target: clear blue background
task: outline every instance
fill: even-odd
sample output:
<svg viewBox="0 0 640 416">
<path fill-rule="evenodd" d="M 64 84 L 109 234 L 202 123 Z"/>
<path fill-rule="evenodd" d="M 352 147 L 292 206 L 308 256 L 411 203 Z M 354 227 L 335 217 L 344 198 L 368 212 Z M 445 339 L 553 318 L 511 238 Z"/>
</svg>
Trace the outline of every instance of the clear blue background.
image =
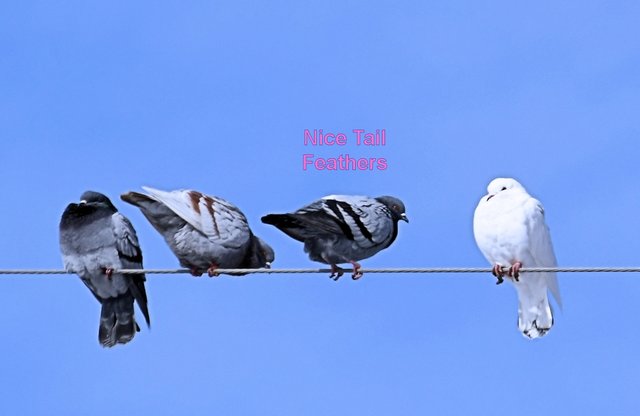
<svg viewBox="0 0 640 416">
<path fill-rule="evenodd" d="M 177 260 L 137 209 L 120 201 L 118 195 L 146 184 L 163 189 L 191 188 L 226 198 L 242 208 L 256 232 L 276 249 L 275 267 L 313 267 L 299 244 L 258 220 L 265 213 L 290 211 L 329 193 L 391 194 L 404 199 L 411 224 L 401 223 L 399 237 L 390 248 L 361 263 L 366 267 L 488 267 L 475 245 L 471 226 L 473 210 L 492 177 L 516 176 L 544 205 L 561 266 L 639 265 L 640 5 L 632 1 L 513 2 L 325 1 L 218 2 L 26 1 L 0 4 L 0 268 L 61 268 L 57 228 L 61 211 L 87 188 L 107 193 L 136 226 L 148 268 L 176 268 Z M 106 350 L 97 344 L 98 303 L 75 276 L 0 278 L 0 413 L 30 415 L 187 414 L 191 415 L 466 414 L 637 414 L 640 377 L 638 315 L 640 282 L 638 274 L 564 274 L 559 277 L 565 305 L 548 337 L 533 342 L 522 338 L 516 327 L 516 295 L 510 284 L 496 286 L 491 275 L 367 275 L 356 283 L 347 277 L 335 283 L 323 275 L 221 277 L 217 279 L 150 275 L 147 284 L 152 322 L 130 344 Z M 304 128 L 347 133 L 356 128 L 387 130 L 387 146 L 375 148 L 303 146 Z M 303 154 L 387 158 L 387 171 L 302 171 Z"/>
</svg>

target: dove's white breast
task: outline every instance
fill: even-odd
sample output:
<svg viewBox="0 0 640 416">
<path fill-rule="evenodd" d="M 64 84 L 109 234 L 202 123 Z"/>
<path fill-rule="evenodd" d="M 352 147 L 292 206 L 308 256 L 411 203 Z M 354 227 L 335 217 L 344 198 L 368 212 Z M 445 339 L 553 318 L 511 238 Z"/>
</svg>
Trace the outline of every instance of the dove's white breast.
<svg viewBox="0 0 640 416">
<path fill-rule="evenodd" d="M 529 264 L 535 263 L 532 258 L 529 232 L 533 216 L 531 202 L 535 200 L 525 193 L 521 192 L 508 193 L 497 194 L 497 195 L 487 200 L 488 196 L 483 197 L 480 201 L 474 215 L 474 235 L 478 246 L 489 262 L 511 265 L 518 260 Z"/>
</svg>

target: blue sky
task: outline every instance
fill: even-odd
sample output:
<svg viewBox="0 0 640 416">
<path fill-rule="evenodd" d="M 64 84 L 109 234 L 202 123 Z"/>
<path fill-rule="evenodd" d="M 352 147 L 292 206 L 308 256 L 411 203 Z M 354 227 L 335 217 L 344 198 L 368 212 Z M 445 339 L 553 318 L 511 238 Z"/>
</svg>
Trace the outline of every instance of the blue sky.
<svg viewBox="0 0 640 416">
<path fill-rule="evenodd" d="M 398 240 L 388 249 L 361 263 L 366 267 L 488 267 L 474 243 L 471 224 L 476 203 L 493 177 L 513 176 L 544 203 L 559 263 L 564 266 L 638 266 L 639 195 L 640 5 L 632 1 L 508 2 L 329 1 L 124 2 L 75 1 L 62 3 L 25 1 L 0 5 L 0 204 L 0 268 L 61 268 L 57 226 L 64 207 L 88 188 L 106 193 L 135 224 L 148 268 L 174 268 L 179 263 L 138 210 L 118 200 L 118 194 L 147 185 L 163 189 L 192 188 L 228 199 L 243 209 L 255 231 L 276 249 L 275 267 L 314 267 L 298 243 L 258 220 L 265 213 L 290 211 L 329 193 L 394 195 L 404 200 L 411 223 L 401 223 Z M 322 275 L 221 277 L 217 279 L 150 275 L 147 284 L 152 324 L 127 345 L 104 351 L 97 342 L 99 305 L 76 277 L 1 277 L 0 414 L 188 414 L 192 415 L 461 414 L 481 413 L 530 415 L 564 413 L 636 414 L 640 368 L 636 322 L 640 283 L 637 275 L 585 274 L 559 275 L 564 305 L 550 334 L 532 343 L 516 330 L 516 291 L 486 275 L 370 275 L 356 282 L 344 278 L 336 283 Z M 350 156 L 387 159 L 387 170 L 339 171 L 302 170 L 302 154 L 324 157 Z M 304 146 L 304 129 L 349 134 L 346 146 Z M 386 129 L 386 146 L 365 148 L 353 144 L 352 129 Z"/>
</svg>

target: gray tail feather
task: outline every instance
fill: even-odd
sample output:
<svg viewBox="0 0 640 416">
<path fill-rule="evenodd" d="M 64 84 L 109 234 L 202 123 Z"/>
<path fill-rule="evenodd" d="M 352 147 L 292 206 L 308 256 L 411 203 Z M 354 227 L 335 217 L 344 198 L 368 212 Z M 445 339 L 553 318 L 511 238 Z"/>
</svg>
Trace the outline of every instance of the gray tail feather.
<svg viewBox="0 0 640 416">
<path fill-rule="evenodd" d="M 153 202 L 153 199 L 146 195 L 136 192 L 132 191 L 121 195 L 121 199 L 124 201 L 136 206 L 141 206 L 141 203 L 148 202 Z"/>
<path fill-rule="evenodd" d="M 272 225 L 274 226 L 289 236 L 299 241 L 304 242 L 309 233 L 305 228 L 304 222 L 294 214 L 269 214 L 261 217 L 261 221 L 266 224 Z"/>
<path fill-rule="evenodd" d="M 102 346 L 107 347 L 112 347 L 119 343 L 125 344 L 132 340 L 136 332 L 140 330 L 134 318 L 133 297 L 130 293 L 115 298 L 103 299 L 102 306 L 99 330 L 99 341 Z"/>
</svg>

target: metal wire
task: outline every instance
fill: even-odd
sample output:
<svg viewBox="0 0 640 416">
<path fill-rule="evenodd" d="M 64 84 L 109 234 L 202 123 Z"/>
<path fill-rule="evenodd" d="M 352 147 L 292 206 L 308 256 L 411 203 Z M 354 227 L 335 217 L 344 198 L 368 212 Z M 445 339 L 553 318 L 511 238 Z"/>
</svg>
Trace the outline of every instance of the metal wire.
<svg viewBox="0 0 640 416">
<path fill-rule="evenodd" d="M 400 273 L 404 274 L 441 273 L 455 274 L 462 273 L 492 273 L 492 268 L 458 268 L 444 267 L 442 268 L 373 268 L 369 269 L 361 268 L 360 272 L 365 274 L 378 273 Z M 521 268 L 519 273 L 551 272 L 574 273 L 640 273 L 640 267 L 540 267 L 536 268 Z M 299 274 L 322 273 L 331 273 L 331 269 L 312 269 L 308 268 L 292 269 L 271 269 L 262 268 L 258 269 L 217 269 L 216 271 L 221 274 L 239 275 L 250 274 Z M 54 275 L 75 274 L 65 270 L 45 269 L 8 269 L 0 271 L 0 275 Z M 115 271 L 112 273 L 140 274 L 191 274 L 190 270 L 186 269 L 124 269 Z M 342 269 L 346 273 L 352 273 L 354 269 Z M 503 268 L 506 274 L 509 268 Z"/>
</svg>

